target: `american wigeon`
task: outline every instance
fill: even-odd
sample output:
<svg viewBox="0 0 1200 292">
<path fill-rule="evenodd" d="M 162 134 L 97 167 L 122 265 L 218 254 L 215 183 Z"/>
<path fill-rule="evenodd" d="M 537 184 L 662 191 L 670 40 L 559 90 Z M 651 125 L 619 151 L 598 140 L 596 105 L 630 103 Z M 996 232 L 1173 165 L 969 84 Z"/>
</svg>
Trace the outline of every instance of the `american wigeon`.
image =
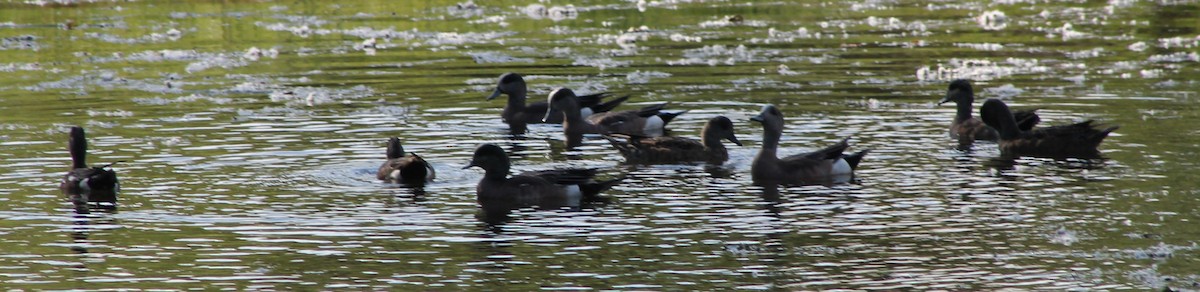
<svg viewBox="0 0 1200 292">
<path fill-rule="evenodd" d="M 784 121 L 782 113 L 771 104 L 763 107 L 762 113 L 750 119 L 762 124 L 764 129 L 762 148 L 754 160 L 751 167 L 752 177 L 754 182 L 765 185 L 775 184 L 794 185 L 823 184 L 835 182 L 841 178 L 852 176 L 859 163 L 867 151 L 865 150 L 849 155 L 842 154 L 849 146 L 847 137 L 838 143 L 821 150 L 778 158 L 777 149 L 783 131 Z"/>
<path fill-rule="evenodd" d="M 957 113 L 950 127 L 950 136 L 965 142 L 980 140 L 995 141 L 999 138 L 996 130 L 986 125 L 979 119 L 972 116 L 974 97 L 973 88 L 969 80 L 959 79 L 951 82 L 945 97 L 939 101 L 938 105 L 953 101 L 957 105 Z M 1024 131 L 1028 131 L 1041 121 L 1035 109 L 1013 112 L 1019 128 Z"/>
<path fill-rule="evenodd" d="M 398 138 L 393 137 L 388 140 L 387 159 L 379 168 L 377 172 L 377 178 L 384 181 L 408 184 L 421 184 L 435 180 L 436 174 L 434 168 L 426 161 L 414 153 L 406 153 L 403 148 Z"/>
<path fill-rule="evenodd" d="M 735 135 L 732 122 L 724 116 L 718 116 L 709 120 L 704 127 L 701 134 L 701 140 L 679 137 L 668 136 L 652 137 L 636 137 L 630 136 L 624 141 L 609 136 L 605 136 L 610 142 L 626 159 L 630 163 L 642 163 L 646 164 L 692 162 L 701 161 L 713 164 L 723 164 L 729 157 L 726 149 L 721 140 L 726 139 L 738 146 L 742 145 Z"/>
<path fill-rule="evenodd" d="M 71 128 L 68 144 L 68 149 L 72 159 L 71 169 L 63 178 L 60 184 L 60 189 L 75 205 L 77 210 L 86 211 L 89 202 L 98 202 L 110 203 L 115 206 L 120 188 L 116 173 L 110 168 L 112 164 L 89 168 L 86 163 L 87 143 L 84 129 L 76 126 Z"/>
<path fill-rule="evenodd" d="M 560 88 L 549 94 L 550 109 L 558 109 L 564 113 L 563 130 L 567 140 L 568 147 L 575 147 L 581 145 L 583 134 L 607 134 L 614 133 L 646 137 L 656 137 L 665 135 L 665 125 L 685 111 L 672 113 L 662 111 L 666 104 L 649 105 L 638 110 L 631 110 L 599 113 L 586 117 L 582 116 L 579 111 L 579 104 L 572 89 Z"/>
<path fill-rule="evenodd" d="M 542 209 L 553 209 L 570 206 L 575 207 L 582 201 L 595 200 L 600 192 L 610 188 L 618 183 L 621 178 L 604 181 L 595 181 L 596 169 L 558 169 L 525 173 L 509 176 L 511 166 L 508 154 L 499 146 L 492 144 L 484 144 L 477 148 L 470 163 L 464 169 L 478 166 L 486 172 L 476 187 L 477 202 L 487 211 L 502 211 L 530 207 L 536 207 Z"/>
<path fill-rule="evenodd" d="M 995 128 L 999 135 L 999 147 L 1003 156 L 1028 156 L 1061 159 L 1066 158 L 1079 158 L 1090 159 L 1101 158 L 1098 146 L 1109 134 L 1118 128 L 1117 126 L 1101 129 L 1090 120 L 1073 124 L 1039 128 L 1031 131 L 1024 131 L 1018 125 L 1014 116 L 1004 102 L 996 99 L 988 99 L 984 103 L 980 111 L 982 119 L 988 126 Z"/>
<path fill-rule="evenodd" d="M 524 132 L 528 124 L 546 123 L 557 124 L 561 123 L 563 119 L 563 114 L 556 110 L 547 115 L 550 106 L 545 102 L 539 101 L 526 105 L 527 84 L 521 75 L 509 72 L 501 75 L 497 86 L 493 93 L 486 98 L 492 100 L 503 94 L 508 95 L 508 100 L 501 116 L 503 121 L 508 124 L 513 132 L 520 133 Z M 628 95 L 606 101 L 602 99 L 609 97 L 608 92 L 588 95 L 578 96 L 581 116 L 587 117 L 595 113 L 610 111 L 628 99 Z"/>
</svg>

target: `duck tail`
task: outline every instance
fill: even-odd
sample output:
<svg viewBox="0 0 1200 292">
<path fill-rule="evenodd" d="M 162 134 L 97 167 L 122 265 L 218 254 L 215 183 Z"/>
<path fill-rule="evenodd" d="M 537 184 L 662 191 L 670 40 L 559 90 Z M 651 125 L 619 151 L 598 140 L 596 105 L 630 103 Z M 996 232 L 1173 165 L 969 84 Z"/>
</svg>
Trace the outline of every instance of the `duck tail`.
<svg viewBox="0 0 1200 292">
<path fill-rule="evenodd" d="M 631 155 L 635 154 L 637 149 L 632 145 L 631 137 L 626 135 L 620 134 L 607 134 L 602 136 L 611 143 L 610 144 L 620 152 L 625 155 Z M 626 139 L 623 142 L 620 138 Z"/>
<path fill-rule="evenodd" d="M 1094 140 L 1096 144 L 1098 144 L 1104 140 L 1110 133 L 1120 128 L 1118 127 L 1120 126 L 1112 126 L 1101 130 L 1093 136 L 1093 140 Z"/>
<path fill-rule="evenodd" d="M 399 158 L 404 157 L 405 153 L 400 141 L 397 137 L 393 137 L 389 139 L 387 149 L 387 159 L 395 159 Z"/>
<path fill-rule="evenodd" d="M 76 126 L 71 128 L 68 144 L 68 149 L 72 159 L 72 169 L 87 168 L 86 161 L 87 143 L 84 128 Z"/>
<path fill-rule="evenodd" d="M 599 193 L 609 189 L 621 182 L 626 177 L 622 176 L 617 178 L 609 180 L 601 181 L 590 182 L 585 184 L 580 184 L 580 189 L 586 199 L 595 200 L 599 197 Z"/>
<path fill-rule="evenodd" d="M 660 112 L 670 103 L 663 103 L 659 104 L 649 105 L 641 108 L 637 111 L 639 116 L 644 117 L 648 117 L 660 114 Z"/>
<path fill-rule="evenodd" d="M 672 113 L 668 112 L 662 112 L 658 114 L 657 114 L 663 121 L 664 125 L 669 124 L 672 120 L 678 116 L 688 112 L 688 110 L 687 110 Z"/>
<path fill-rule="evenodd" d="M 107 169 L 114 165 L 115 165 L 118 163 L 122 163 L 127 162 L 124 160 L 120 160 L 113 162 L 96 168 L 101 169 Z"/>
<path fill-rule="evenodd" d="M 607 92 L 602 92 L 600 93 L 584 95 L 578 95 L 579 105 L 582 107 L 594 108 L 593 109 L 601 104 L 602 99 L 612 95 Z"/>
<path fill-rule="evenodd" d="M 843 155 L 843 159 L 850 165 L 851 169 L 856 169 L 864 157 L 870 150 L 863 150 L 853 154 Z"/>
</svg>

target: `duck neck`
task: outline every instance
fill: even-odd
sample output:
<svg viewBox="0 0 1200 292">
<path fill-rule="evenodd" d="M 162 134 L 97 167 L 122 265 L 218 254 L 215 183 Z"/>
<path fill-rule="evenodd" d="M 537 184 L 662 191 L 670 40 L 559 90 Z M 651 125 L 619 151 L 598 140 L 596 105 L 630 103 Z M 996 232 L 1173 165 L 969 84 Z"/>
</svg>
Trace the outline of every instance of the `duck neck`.
<svg viewBox="0 0 1200 292">
<path fill-rule="evenodd" d="M 580 106 L 575 102 L 563 102 L 558 105 L 557 108 L 564 115 L 563 122 L 564 125 L 571 124 L 582 124 L 584 121 L 582 114 L 580 110 Z"/>
<path fill-rule="evenodd" d="M 761 153 L 760 151 L 759 157 L 760 159 L 764 157 L 776 158 L 776 152 L 778 145 L 780 139 L 782 134 L 780 130 L 768 126 L 764 128 L 764 132 Z"/>
<path fill-rule="evenodd" d="M 706 150 L 721 150 L 725 148 L 721 140 L 721 137 L 715 133 L 710 129 L 706 128 L 701 135 L 701 140 L 703 145 Z"/>
<path fill-rule="evenodd" d="M 999 117 L 998 116 L 997 124 L 995 129 L 999 135 L 1000 140 L 1009 140 L 1015 138 L 1019 135 L 1021 130 L 1018 127 L 1014 118 L 1011 113 L 1007 112 Z"/>
<path fill-rule="evenodd" d="M 72 161 L 72 169 L 87 168 L 86 159 L 87 144 L 82 130 L 76 131 L 73 130 L 68 143 L 69 151 Z"/>
<path fill-rule="evenodd" d="M 518 109 L 522 109 L 526 107 L 526 93 L 523 89 L 519 91 L 516 91 L 508 94 L 507 103 L 508 108 Z"/>
<path fill-rule="evenodd" d="M 967 92 L 960 100 L 956 102 L 957 111 L 955 119 L 957 121 L 963 121 L 968 120 L 972 118 L 972 114 L 973 96 Z"/>
<path fill-rule="evenodd" d="M 488 180 L 503 180 L 507 179 L 510 169 L 510 165 L 507 161 L 506 163 L 491 166 L 485 170 L 484 178 Z"/>
</svg>

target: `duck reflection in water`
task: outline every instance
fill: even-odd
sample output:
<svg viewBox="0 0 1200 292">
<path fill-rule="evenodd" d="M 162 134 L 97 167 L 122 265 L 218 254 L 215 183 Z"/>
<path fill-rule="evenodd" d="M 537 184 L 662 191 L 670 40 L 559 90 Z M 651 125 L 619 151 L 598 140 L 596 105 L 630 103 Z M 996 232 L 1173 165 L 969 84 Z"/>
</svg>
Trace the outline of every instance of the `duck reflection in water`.
<svg viewBox="0 0 1200 292">
<path fill-rule="evenodd" d="M 87 247 L 93 245 L 91 240 L 89 239 L 92 232 L 97 230 L 92 225 L 114 225 L 118 223 L 112 215 L 117 213 L 115 208 L 107 208 L 92 210 L 95 212 L 75 213 L 72 217 L 72 222 L 73 226 L 66 230 L 73 244 L 69 245 L 69 249 L 74 252 L 80 254 L 90 253 Z"/>
<path fill-rule="evenodd" d="M 762 189 L 761 197 L 764 201 L 766 210 L 773 216 L 778 218 L 783 208 L 781 205 L 787 203 L 780 195 L 778 184 L 769 184 L 765 185 L 755 185 Z"/>
<path fill-rule="evenodd" d="M 476 187 L 477 201 L 482 206 L 483 216 L 480 218 L 486 221 L 503 222 L 512 210 L 526 208 L 546 210 L 565 208 L 577 209 L 587 202 L 603 201 L 599 193 L 610 188 L 620 182 L 623 178 L 600 181 L 594 180 L 597 169 L 558 169 L 526 172 L 510 176 L 511 163 L 505 149 L 493 144 L 483 144 L 476 149 L 472 159 L 465 168 L 480 167 L 486 172 Z"/>
</svg>

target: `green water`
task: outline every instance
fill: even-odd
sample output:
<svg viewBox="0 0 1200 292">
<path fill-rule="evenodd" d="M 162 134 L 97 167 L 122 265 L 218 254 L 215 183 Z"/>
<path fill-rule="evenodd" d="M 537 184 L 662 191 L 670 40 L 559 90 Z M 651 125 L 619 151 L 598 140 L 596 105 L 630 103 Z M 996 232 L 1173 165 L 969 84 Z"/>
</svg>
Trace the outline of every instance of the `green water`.
<svg viewBox="0 0 1200 292">
<path fill-rule="evenodd" d="M 1194 288 L 1198 278 L 1196 210 L 1197 90 L 1200 4 L 1131 1 L 1085 2 L 700 1 L 608 1 L 574 3 L 414 1 L 294 2 L 189 2 L 144 1 L 54 4 L 0 3 L 0 205 L 0 286 L 13 289 L 320 290 L 517 290 L 581 288 L 626 290 L 831 289 L 933 290 Z M 731 160 L 718 171 L 697 165 L 629 166 L 604 140 L 591 139 L 579 150 L 566 150 L 557 125 L 533 126 L 525 136 L 512 137 L 498 117 L 504 102 L 483 100 L 504 71 L 525 74 L 533 101 L 564 85 L 582 93 L 609 92 L 634 95 L 627 108 L 662 102 L 689 112 L 670 124 L 674 134 L 693 137 L 714 114 L 732 118 L 744 147 L 731 146 Z M 994 167 L 995 143 L 978 143 L 964 152 L 946 135 L 954 108 L 936 105 L 951 78 L 973 78 L 979 98 L 1002 98 L 1016 108 L 1038 108 L 1045 126 L 1090 119 L 1122 127 L 1100 146 L 1108 160 L 1096 166 L 1023 158 L 1011 168 Z M 494 226 L 478 221 L 473 189 L 483 172 L 461 169 L 480 143 L 496 143 L 513 153 L 516 172 L 569 166 L 601 168 L 601 177 L 627 177 L 606 195 L 612 202 L 576 211 L 518 211 L 508 223 Z M 747 120 L 768 103 L 778 105 L 788 118 L 781 154 L 815 150 L 851 135 L 852 150 L 870 149 L 854 184 L 785 188 L 777 199 L 750 185 L 749 166 L 761 143 L 761 127 Z M 118 212 L 77 215 L 56 187 L 69 166 L 65 135 L 72 124 L 88 128 L 91 164 L 116 162 L 123 188 Z M 439 180 L 418 190 L 374 181 L 389 136 L 435 164 Z M 1003 22 L 982 22 L 983 14 L 1003 12 Z"/>
</svg>

